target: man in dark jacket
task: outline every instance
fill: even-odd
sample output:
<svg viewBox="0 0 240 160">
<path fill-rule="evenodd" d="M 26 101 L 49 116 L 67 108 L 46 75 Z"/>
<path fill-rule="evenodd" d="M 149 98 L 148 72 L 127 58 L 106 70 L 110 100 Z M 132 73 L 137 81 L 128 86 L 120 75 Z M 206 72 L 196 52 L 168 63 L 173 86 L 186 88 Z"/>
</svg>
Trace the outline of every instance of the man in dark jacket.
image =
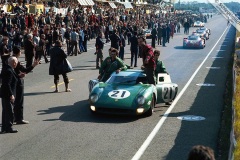
<svg viewBox="0 0 240 160">
<path fill-rule="evenodd" d="M 71 68 L 70 70 L 68 63 L 67 66 L 63 64 L 63 60 L 64 62 L 67 57 L 67 55 L 61 47 L 62 45 L 60 41 L 58 39 L 55 43 L 55 46 L 51 49 L 50 50 L 50 62 L 49 71 L 49 75 L 54 75 L 54 77 L 55 91 L 53 92 L 58 92 L 59 75 L 62 74 L 64 80 L 65 86 L 65 91 L 67 92 L 71 92 L 71 89 L 69 89 L 69 80 L 67 74 L 69 72 L 71 72 Z"/>
<path fill-rule="evenodd" d="M 119 37 L 120 37 L 120 45 L 119 58 L 123 60 L 124 60 L 124 56 L 125 50 L 124 51 L 125 45 L 125 40 L 124 35 L 124 31 L 122 30 Z"/>
<path fill-rule="evenodd" d="M 7 67 L 7 61 L 6 63 L 7 60 L 10 56 L 10 52 L 7 46 L 8 44 L 8 38 L 6 37 L 4 37 L 2 41 L 2 44 L 0 46 L 0 52 L 2 63 L 2 67 L 3 69 L 6 65 Z"/>
<path fill-rule="evenodd" d="M 151 32 L 152 38 L 152 47 L 155 48 L 155 43 L 157 35 L 157 31 L 155 27 L 155 25 Z"/>
<path fill-rule="evenodd" d="M 18 61 L 16 68 L 14 70 L 17 75 L 17 79 L 16 92 L 16 97 L 14 103 L 14 115 L 16 124 L 28 124 L 29 122 L 25 120 L 24 121 L 23 115 L 23 111 L 24 93 L 24 78 L 26 74 L 33 70 L 34 67 L 39 64 L 39 60 L 35 60 L 33 64 L 30 67 L 26 68 Z M 16 46 L 14 46 L 13 51 L 13 57 L 15 57 L 18 59 L 21 55 L 21 53 L 20 48 L 19 48 Z"/>
<path fill-rule="evenodd" d="M 113 33 L 110 37 L 111 43 L 111 47 L 116 49 L 119 50 L 119 46 L 120 38 L 117 34 L 117 31 L 115 30 L 113 30 Z"/>
<path fill-rule="evenodd" d="M 133 60 L 134 62 L 134 67 L 137 67 L 137 60 L 139 52 L 138 41 L 137 36 L 137 32 L 134 32 L 134 34 L 131 38 L 130 40 L 131 44 L 130 48 L 131 54 L 131 68 L 133 65 Z"/>
<path fill-rule="evenodd" d="M 161 46 L 165 47 L 165 45 L 167 38 L 167 32 L 166 25 L 163 25 L 162 32 L 162 39 L 163 37 L 162 41 L 163 45 Z"/>
<path fill-rule="evenodd" d="M 96 49 L 96 53 L 95 51 L 96 57 L 96 69 L 99 69 L 99 61 L 100 63 L 100 67 L 103 61 L 103 54 L 102 49 L 103 51 L 104 43 L 102 38 L 102 34 L 101 31 L 96 39 L 96 45 L 95 43 Z"/>
<path fill-rule="evenodd" d="M 35 47 L 33 43 L 33 37 L 30 33 L 27 37 L 29 38 L 25 41 L 24 47 L 25 51 L 26 65 L 27 68 L 31 66 L 33 62 L 34 50 Z"/>
<path fill-rule="evenodd" d="M 8 65 L 5 67 L 3 69 L 1 73 L 2 77 L 2 84 L 1 88 L 2 96 L 2 127 L 1 132 L 4 133 L 15 133 L 19 131 L 17 130 L 12 128 L 14 119 L 13 106 L 15 99 L 15 95 L 17 80 L 17 75 L 14 70 L 14 68 L 16 68 L 18 61 L 16 57 L 10 57 L 8 60 Z"/>
<path fill-rule="evenodd" d="M 158 45 L 162 45 L 162 39 L 161 41 L 162 37 L 162 27 L 159 23 L 158 25 L 157 32 L 158 41 Z"/>
</svg>

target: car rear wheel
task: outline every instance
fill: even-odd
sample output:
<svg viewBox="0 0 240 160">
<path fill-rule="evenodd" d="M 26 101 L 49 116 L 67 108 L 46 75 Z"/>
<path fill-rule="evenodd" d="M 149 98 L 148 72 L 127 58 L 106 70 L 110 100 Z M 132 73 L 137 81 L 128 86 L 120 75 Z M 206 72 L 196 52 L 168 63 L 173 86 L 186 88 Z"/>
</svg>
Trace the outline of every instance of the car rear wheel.
<svg viewBox="0 0 240 160">
<path fill-rule="evenodd" d="M 153 113 L 155 105 L 155 100 L 154 96 L 153 96 L 150 106 L 149 110 L 146 112 L 146 116 L 151 116 Z"/>
</svg>

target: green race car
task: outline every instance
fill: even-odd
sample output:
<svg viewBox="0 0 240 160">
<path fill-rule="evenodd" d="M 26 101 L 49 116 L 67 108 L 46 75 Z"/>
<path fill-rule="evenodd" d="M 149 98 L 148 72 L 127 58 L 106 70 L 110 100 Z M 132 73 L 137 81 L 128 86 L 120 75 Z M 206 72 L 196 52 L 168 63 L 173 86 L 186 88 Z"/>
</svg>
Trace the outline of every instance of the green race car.
<svg viewBox="0 0 240 160">
<path fill-rule="evenodd" d="M 122 71 L 118 74 L 114 73 L 111 76 L 105 83 L 94 80 L 90 80 L 89 85 L 89 89 L 90 93 L 89 96 L 90 108 L 93 113 L 97 112 L 100 113 L 114 114 L 129 115 L 138 115 L 145 114 L 151 116 L 154 108 L 156 104 L 161 103 L 169 103 L 173 101 L 177 94 L 178 88 L 178 84 L 172 83 L 169 75 L 165 73 L 163 74 L 158 74 L 157 82 L 156 86 L 152 85 L 147 82 L 146 74 L 141 70 L 125 70 L 127 71 Z"/>
</svg>

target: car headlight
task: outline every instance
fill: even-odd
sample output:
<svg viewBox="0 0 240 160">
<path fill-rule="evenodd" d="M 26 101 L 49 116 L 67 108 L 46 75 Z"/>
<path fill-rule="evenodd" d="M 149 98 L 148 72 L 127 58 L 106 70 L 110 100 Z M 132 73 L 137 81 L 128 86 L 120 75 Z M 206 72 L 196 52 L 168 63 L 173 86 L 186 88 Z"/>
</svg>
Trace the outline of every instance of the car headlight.
<svg viewBox="0 0 240 160">
<path fill-rule="evenodd" d="M 137 111 L 138 114 L 140 114 L 144 112 L 144 108 L 138 108 Z"/>
<path fill-rule="evenodd" d="M 137 100 L 138 104 L 143 105 L 145 102 L 145 97 L 144 96 L 140 96 L 140 98 L 139 96 Z"/>
<path fill-rule="evenodd" d="M 96 94 L 94 94 L 90 96 L 90 101 L 94 103 L 98 100 L 98 95 Z"/>
</svg>

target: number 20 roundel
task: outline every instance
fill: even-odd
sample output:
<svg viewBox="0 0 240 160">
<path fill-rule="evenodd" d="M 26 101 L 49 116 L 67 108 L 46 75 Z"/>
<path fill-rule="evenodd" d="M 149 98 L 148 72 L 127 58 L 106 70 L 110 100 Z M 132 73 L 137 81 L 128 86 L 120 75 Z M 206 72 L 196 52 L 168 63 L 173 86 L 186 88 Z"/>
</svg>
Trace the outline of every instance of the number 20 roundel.
<svg viewBox="0 0 240 160">
<path fill-rule="evenodd" d="M 122 99 L 126 98 L 130 96 L 130 92 L 126 90 L 114 90 L 110 92 L 109 91 L 108 96 L 111 98 L 118 99 Z"/>
</svg>

